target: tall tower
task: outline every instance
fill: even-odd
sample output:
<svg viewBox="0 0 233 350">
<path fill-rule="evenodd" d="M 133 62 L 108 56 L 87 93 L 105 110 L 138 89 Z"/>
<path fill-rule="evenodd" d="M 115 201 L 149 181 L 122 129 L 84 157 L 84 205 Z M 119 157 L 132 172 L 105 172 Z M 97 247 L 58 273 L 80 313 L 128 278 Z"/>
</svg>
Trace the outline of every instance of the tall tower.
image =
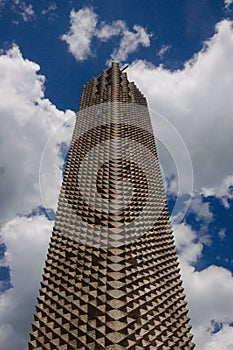
<svg viewBox="0 0 233 350">
<path fill-rule="evenodd" d="M 122 72 L 117 63 L 112 63 L 111 68 L 103 71 L 99 78 L 94 78 L 84 86 L 81 97 L 78 115 L 67 159 L 65 172 L 59 199 L 57 213 L 44 272 L 28 349 L 46 350 L 53 349 L 67 350 L 86 349 L 93 350 L 104 349 L 108 350 L 139 349 L 146 350 L 158 349 L 189 350 L 194 348 L 183 292 L 168 211 L 150 118 L 145 98 L 133 82 L 128 82 L 126 73 Z"/>
</svg>

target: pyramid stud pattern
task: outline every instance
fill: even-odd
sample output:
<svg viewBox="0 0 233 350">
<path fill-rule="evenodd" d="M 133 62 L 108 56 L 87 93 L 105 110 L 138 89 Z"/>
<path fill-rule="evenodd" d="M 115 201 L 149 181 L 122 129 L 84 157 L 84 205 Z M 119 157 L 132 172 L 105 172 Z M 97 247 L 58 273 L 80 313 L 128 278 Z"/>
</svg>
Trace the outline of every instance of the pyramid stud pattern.
<svg viewBox="0 0 233 350">
<path fill-rule="evenodd" d="M 179 269 L 155 143 L 146 100 L 135 84 L 128 81 L 126 73 L 121 72 L 117 63 L 112 63 L 111 67 L 85 85 L 82 92 L 77 119 L 68 156 L 53 230 L 30 336 L 29 349 L 44 350 L 56 349 L 65 350 L 96 350 L 100 349 L 113 350 L 153 350 L 189 350 L 194 348 Z"/>
</svg>

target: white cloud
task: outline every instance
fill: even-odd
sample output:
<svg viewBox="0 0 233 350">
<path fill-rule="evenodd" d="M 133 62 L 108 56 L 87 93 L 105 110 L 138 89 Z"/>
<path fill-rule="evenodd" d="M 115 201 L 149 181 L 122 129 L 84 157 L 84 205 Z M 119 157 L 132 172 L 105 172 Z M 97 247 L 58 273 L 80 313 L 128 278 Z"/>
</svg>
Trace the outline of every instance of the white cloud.
<svg viewBox="0 0 233 350">
<path fill-rule="evenodd" d="M 233 2 L 233 0 L 225 0 L 224 2 L 225 8 L 227 8 L 228 9 Z"/>
<path fill-rule="evenodd" d="M 224 340 L 223 344 L 229 347 L 232 342 L 230 338 L 224 336 L 224 332 L 213 335 L 210 329 L 212 320 L 219 323 L 225 323 L 227 329 L 227 324 L 233 322 L 233 302 L 232 298 L 233 288 L 233 278 L 231 272 L 221 267 L 212 265 L 201 271 L 196 271 L 192 265 L 196 262 L 201 255 L 204 246 L 202 241 L 198 237 L 197 232 L 193 231 L 189 225 L 182 224 L 175 230 L 175 240 L 177 248 L 179 252 L 179 257 L 182 277 L 188 302 L 189 313 L 191 318 L 191 322 L 193 327 L 192 332 L 194 335 L 194 341 L 197 346 L 197 350 L 210 350 L 212 345 L 218 338 L 218 345 Z"/>
<path fill-rule="evenodd" d="M 221 200 L 223 204 L 226 208 L 229 208 L 229 200 L 232 199 L 233 199 L 233 176 L 227 176 L 220 184 L 219 186 L 211 187 L 204 187 L 201 189 L 202 193 L 206 196 L 215 196 L 221 199 Z"/>
<path fill-rule="evenodd" d="M 51 201 L 51 206 L 56 208 L 56 202 L 61 180 L 61 172 L 60 168 L 63 162 L 55 145 L 62 141 L 69 142 L 72 133 L 71 128 L 65 128 L 66 121 L 70 116 L 69 122 L 71 127 L 75 115 L 72 111 L 63 112 L 58 110 L 49 100 L 44 97 L 44 84 L 45 80 L 44 76 L 38 74 L 39 66 L 35 63 L 23 58 L 18 46 L 13 46 L 9 51 L 0 55 L 0 76 L 1 80 L 0 93 L 0 118 L 1 122 L 0 135 L 1 142 L 0 165 L 0 195 L 2 199 L 0 209 L 1 214 L 0 220 L 12 218 L 18 213 L 22 214 L 30 212 L 35 207 L 41 205 L 42 201 L 39 186 L 39 170 L 40 162 L 45 144 L 49 138 L 59 126 L 61 126 L 53 141 L 53 146 L 48 149 L 46 154 L 47 164 L 53 164 L 48 174 L 46 191 L 50 191 Z M 51 182 L 53 184 L 51 193 Z"/>
<path fill-rule="evenodd" d="M 209 207 L 209 203 L 206 203 L 202 201 L 202 197 L 196 193 L 193 197 L 190 204 L 190 210 L 197 214 L 197 219 L 200 220 L 204 220 L 204 221 L 206 224 L 210 222 L 212 219 L 213 215 L 210 211 Z"/>
<path fill-rule="evenodd" d="M 100 23 L 99 27 L 96 29 L 95 34 L 101 41 L 105 41 L 109 40 L 112 36 L 117 36 L 121 34 L 128 29 L 125 22 L 121 20 L 117 20 L 113 22 L 111 23 L 113 24 L 107 24 L 104 22 Z"/>
<path fill-rule="evenodd" d="M 204 202 L 202 196 L 197 193 L 195 193 L 192 197 L 189 207 L 189 211 L 195 214 L 196 215 L 195 220 L 199 224 L 199 228 L 198 233 L 199 242 L 204 244 L 210 246 L 212 242 L 211 236 L 208 232 L 208 224 L 212 221 L 213 217 L 213 213 L 210 211 L 209 204 L 208 202 Z"/>
<path fill-rule="evenodd" d="M 61 39 L 67 43 L 69 47 L 69 51 L 73 54 L 77 61 L 81 61 L 85 60 L 89 56 L 91 55 L 91 51 L 90 47 L 92 38 L 94 34 L 97 21 L 97 16 L 91 8 L 85 8 L 76 12 L 72 9 L 70 16 L 70 24 L 71 24 L 69 32 L 66 34 L 62 35 Z"/>
<path fill-rule="evenodd" d="M 119 48 L 115 49 L 111 55 L 111 59 L 118 61 L 125 61 L 128 57 L 129 54 L 135 52 L 137 49 L 139 45 L 141 45 L 145 47 L 149 47 L 150 45 L 150 36 L 143 27 L 138 25 L 134 25 L 133 28 L 134 32 L 127 30 L 124 31 L 119 46 Z"/>
<path fill-rule="evenodd" d="M 197 260 L 201 255 L 203 247 L 203 245 L 200 241 L 196 242 L 197 237 L 196 232 L 191 229 L 191 227 L 183 223 L 179 225 L 179 226 L 174 232 L 176 247 L 179 253 L 180 259 L 186 263 L 193 263 L 197 261 Z"/>
<path fill-rule="evenodd" d="M 70 31 L 66 34 L 62 35 L 61 39 L 67 43 L 70 51 L 73 54 L 77 61 L 85 61 L 92 53 L 91 46 L 91 42 L 94 37 L 101 41 L 105 42 L 114 36 L 120 36 L 120 40 L 119 47 L 114 49 L 113 53 L 111 55 L 111 60 L 124 61 L 128 58 L 128 55 L 136 51 L 140 44 L 145 47 L 150 46 L 150 40 L 151 34 L 148 34 L 142 26 L 138 25 L 133 25 L 133 31 L 129 30 L 125 22 L 121 20 L 117 20 L 109 24 L 102 22 L 97 26 L 98 22 L 98 17 L 92 8 L 87 7 L 78 11 L 72 10 L 70 16 Z"/>
<path fill-rule="evenodd" d="M 190 153 L 193 162 L 195 187 L 198 191 L 202 187 L 210 187 L 219 186 L 223 179 L 233 174 L 233 158 L 232 145 L 233 123 L 232 113 L 233 107 L 233 101 L 231 92 L 233 88 L 233 37 L 232 21 L 224 20 L 217 24 L 215 35 L 206 42 L 204 48 L 185 64 L 183 69 L 172 71 L 166 69 L 162 66 L 156 67 L 149 63 L 140 60 L 132 64 L 127 70 L 130 80 L 136 81 L 140 89 L 147 97 L 150 107 L 156 110 L 166 117 L 177 129 L 183 138 Z"/>
<path fill-rule="evenodd" d="M 162 45 L 162 46 L 158 52 L 157 55 L 158 56 L 159 56 L 161 60 L 165 54 L 171 49 L 171 45 Z"/>
<path fill-rule="evenodd" d="M 204 350 L 220 350 L 218 349 L 225 350 L 233 350 L 233 327 L 230 326 L 226 324 L 224 324 L 222 329 L 212 337 L 212 340 L 206 345 Z"/>
<path fill-rule="evenodd" d="M 232 313 L 233 315 L 233 304 L 232 300 L 233 286 L 233 281 L 232 274 L 226 269 L 216 266 L 211 266 L 201 271 L 196 271 L 189 265 L 187 265 L 182 262 L 181 266 L 182 268 L 182 274 L 187 297 L 189 302 L 190 315 L 191 317 L 193 327 L 194 341 L 200 350 L 204 349 L 207 344 L 212 341 L 213 335 L 208 331 L 212 320 L 219 322 L 231 323 L 233 320 Z"/>
<path fill-rule="evenodd" d="M 37 216 L 30 218 L 22 217 L 16 217 L 17 213 L 23 214 L 30 213 L 35 206 L 43 205 L 39 185 L 39 177 L 40 163 L 43 155 L 41 174 L 42 178 L 46 171 L 46 178 L 42 183 L 43 194 L 49 195 L 49 206 L 55 209 L 61 181 L 61 168 L 63 160 L 59 152 L 58 144 L 62 142 L 69 143 L 71 137 L 73 124 L 75 120 L 75 113 L 70 111 L 63 112 L 58 110 L 44 95 L 44 89 L 45 77 L 38 74 L 40 67 L 35 63 L 23 58 L 19 48 L 15 45 L 6 52 L 1 52 L 0 59 L 0 115 L 1 124 L 0 133 L 1 144 L 0 163 L 0 189 L 1 203 L 0 210 L 1 214 L 0 218 L 3 240 L 7 247 L 7 251 L 1 263 L 10 266 L 12 288 L 3 293 L 0 297 L 0 341 L 2 350 L 13 350 L 17 348 L 26 349 L 26 343 L 34 310 L 35 298 L 38 292 L 42 268 L 48 244 L 48 238 L 51 233 L 52 223 L 42 216 Z M 45 153 L 44 148 L 50 137 Z"/>
<path fill-rule="evenodd" d="M 1 233 L 7 246 L 7 250 L 5 259 L 5 263 L 10 265 L 11 271 L 11 283 L 14 287 L 9 289 L 4 293 L 0 295 L 0 336 L 1 350 L 27 349 L 26 344 L 29 333 L 31 329 L 31 323 L 33 314 L 35 310 L 36 297 L 39 289 L 39 281 L 41 280 L 42 270 L 47 250 L 49 238 L 52 228 L 52 223 L 42 216 L 32 217 L 33 218 L 18 217 L 7 223 L 3 228 Z"/>
</svg>

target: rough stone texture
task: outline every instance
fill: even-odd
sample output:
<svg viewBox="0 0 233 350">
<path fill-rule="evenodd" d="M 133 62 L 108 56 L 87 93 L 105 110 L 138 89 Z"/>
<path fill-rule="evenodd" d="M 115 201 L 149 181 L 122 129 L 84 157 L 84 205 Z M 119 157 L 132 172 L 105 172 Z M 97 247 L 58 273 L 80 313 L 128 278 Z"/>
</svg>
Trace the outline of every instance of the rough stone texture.
<svg viewBox="0 0 233 350">
<path fill-rule="evenodd" d="M 100 78 L 94 78 L 84 86 L 79 107 L 79 112 L 67 160 L 58 206 L 56 220 L 52 235 L 32 329 L 30 336 L 29 349 L 45 350 L 54 349 L 66 350 L 71 349 L 95 349 L 118 350 L 129 349 L 188 350 L 194 348 L 189 323 L 171 227 L 169 221 L 167 206 L 146 99 L 133 83 L 128 82 L 126 73 L 121 72 L 117 63 L 113 63 L 110 69 L 102 72 Z M 128 190 L 131 182 L 133 190 Z"/>
</svg>

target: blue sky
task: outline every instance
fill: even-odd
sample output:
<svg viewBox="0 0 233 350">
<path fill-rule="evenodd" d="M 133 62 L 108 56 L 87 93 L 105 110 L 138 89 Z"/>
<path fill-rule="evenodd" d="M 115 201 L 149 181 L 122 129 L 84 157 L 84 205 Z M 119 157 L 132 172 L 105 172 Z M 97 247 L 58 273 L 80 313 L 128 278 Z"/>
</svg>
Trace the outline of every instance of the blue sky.
<svg viewBox="0 0 233 350">
<path fill-rule="evenodd" d="M 44 1 L 0 0 L 0 116 L 1 120 L 0 139 L 1 148 L 0 163 L 1 228 L 0 259 L 2 266 L 0 270 L 0 336 L 1 350 L 25 349 L 50 234 L 60 186 L 65 158 L 72 132 L 82 86 L 108 66 L 111 60 L 119 60 L 121 67 L 127 66 L 128 77 L 136 83 L 147 98 L 156 135 L 162 169 L 166 178 L 166 190 L 171 214 L 178 198 L 182 204 L 174 219 L 177 223 L 174 232 L 193 329 L 194 339 L 199 350 L 228 349 L 233 348 L 233 253 L 232 234 L 233 218 L 233 162 L 232 145 L 233 123 L 232 113 L 233 107 L 233 1 L 229 0 L 192 0 L 90 1 Z"/>
</svg>

